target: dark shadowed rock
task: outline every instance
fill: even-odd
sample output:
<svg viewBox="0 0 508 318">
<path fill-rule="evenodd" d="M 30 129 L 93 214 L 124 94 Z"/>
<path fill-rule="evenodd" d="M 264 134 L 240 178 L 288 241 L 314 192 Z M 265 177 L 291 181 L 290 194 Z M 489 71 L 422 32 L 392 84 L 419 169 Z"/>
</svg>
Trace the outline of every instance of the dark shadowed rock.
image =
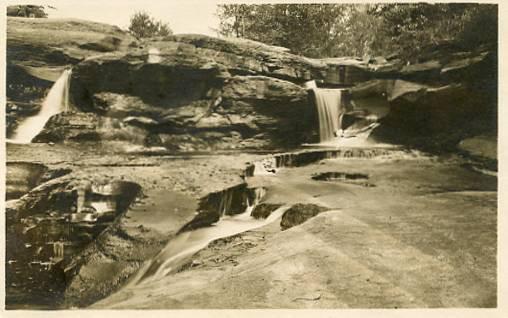
<svg viewBox="0 0 508 318">
<path fill-rule="evenodd" d="M 463 84 L 452 84 L 439 87 L 430 87 L 415 83 L 404 83 L 404 88 L 397 89 L 397 81 L 392 92 L 390 104 L 391 108 L 390 113 L 381 120 L 381 126 L 373 132 L 373 137 L 393 142 L 434 148 L 444 147 L 450 150 L 463 138 L 480 131 L 490 131 L 495 128 L 495 106 L 490 99 L 484 99 L 482 93 Z"/>
<path fill-rule="evenodd" d="M 280 224 L 282 230 L 285 230 L 297 225 L 304 223 L 304 222 L 322 212 L 330 210 L 330 209 L 318 205 L 312 204 L 299 204 L 294 205 L 285 212 L 282 216 Z"/>
<path fill-rule="evenodd" d="M 261 203 L 261 204 L 256 205 L 251 213 L 251 216 L 256 219 L 260 219 L 261 218 L 266 219 L 271 213 L 283 205 L 279 204 Z"/>
<path fill-rule="evenodd" d="M 77 141 L 95 141 L 99 140 L 99 133 L 96 131 L 99 123 L 99 118 L 96 114 L 90 113 L 68 112 L 55 115 L 50 118 L 43 129 L 31 142 L 41 142 L 45 143 L 50 142 Z"/>
<path fill-rule="evenodd" d="M 89 50 L 101 52 L 111 52 L 119 49 L 122 39 L 117 37 L 111 36 L 106 36 L 98 41 L 86 43 L 79 45 L 79 48 L 87 50 Z"/>
</svg>

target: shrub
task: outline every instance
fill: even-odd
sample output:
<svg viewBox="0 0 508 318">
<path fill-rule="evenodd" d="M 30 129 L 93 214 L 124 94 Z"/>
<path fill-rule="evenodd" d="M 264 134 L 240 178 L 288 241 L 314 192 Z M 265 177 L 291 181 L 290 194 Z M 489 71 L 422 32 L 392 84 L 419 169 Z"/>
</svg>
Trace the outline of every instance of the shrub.
<svg viewBox="0 0 508 318">
<path fill-rule="evenodd" d="M 169 25 L 160 21 L 156 21 L 155 19 L 145 12 L 137 12 L 131 17 L 130 22 L 129 30 L 132 34 L 138 38 L 145 38 L 157 36 L 168 36 L 172 34 L 172 30 L 170 29 Z"/>
</svg>

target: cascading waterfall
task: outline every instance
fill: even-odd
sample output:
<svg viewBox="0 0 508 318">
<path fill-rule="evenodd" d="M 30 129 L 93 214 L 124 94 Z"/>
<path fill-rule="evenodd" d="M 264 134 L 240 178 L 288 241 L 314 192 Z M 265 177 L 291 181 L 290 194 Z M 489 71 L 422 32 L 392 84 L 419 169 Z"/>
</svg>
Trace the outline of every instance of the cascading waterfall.
<svg viewBox="0 0 508 318">
<path fill-rule="evenodd" d="M 319 121 L 319 128 L 320 142 L 317 146 L 338 147 L 370 147 L 375 145 L 382 146 L 368 139 L 373 130 L 378 127 L 377 116 L 373 115 L 365 120 L 359 125 L 353 125 L 344 129 L 342 121 L 343 117 L 346 112 L 346 107 L 342 100 L 344 89 L 332 89 L 312 88 L 315 96 L 315 101 L 318 113 Z M 311 144 L 307 144 L 307 146 L 316 146 Z"/>
<path fill-rule="evenodd" d="M 44 126 L 50 117 L 63 111 L 69 111 L 69 93 L 70 81 L 72 70 L 68 69 L 63 72 L 62 74 L 54 84 L 46 97 L 39 112 L 35 115 L 28 118 L 19 124 L 11 139 L 9 141 L 16 143 L 30 143 L 33 138 L 44 128 Z"/>
<path fill-rule="evenodd" d="M 204 248 L 211 242 L 217 239 L 230 236 L 261 227 L 277 220 L 290 206 L 283 206 L 274 211 L 268 218 L 259 220 L 255 219 L 250 216 L 252 210 L 260 201 L 265 194 L 265 188 L 256 188 L 252 202 L 248 202 L 246 212 L 231 216 L 225 215 L 214 225 L 207 227 L 185 232 L 179 234 L 172 240 L 168 244 L 152 261 L 146 264 L 140 270 L 136 276 L 126 287 L 158 280 L 174 272 L 192 255 Z"/>
<path fill-rule="evenodd" d="M 330 141 L 337 138 L 337 132 L 341 127 L 341 117 L 345 110 L 345 109 L 342 105 L 342 94 L 343 90 L 339 89 L 333 89 L 313 88 L 313 90 L 315 97 L 319 120 L 319 129 L 320 141 L 321 143 Z"/>
</svg>

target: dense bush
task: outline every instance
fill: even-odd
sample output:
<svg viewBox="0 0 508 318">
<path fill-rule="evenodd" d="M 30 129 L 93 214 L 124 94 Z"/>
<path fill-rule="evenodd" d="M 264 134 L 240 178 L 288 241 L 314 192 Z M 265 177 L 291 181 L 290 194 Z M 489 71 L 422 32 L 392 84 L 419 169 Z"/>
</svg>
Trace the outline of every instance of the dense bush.
<svg viewBox="0 0 508 318">
<path fill-rule="evenodd" d="M 144 38 L 158 36 L 167 36 L 172 34 L 172 30 L 170 28 L 168 24 L 156 20 L 148 14 L 144 12 L 137 12 L 131 17 L 130 22 L 129 30 L 132 34 L 138 38 Z"/>
</svg>

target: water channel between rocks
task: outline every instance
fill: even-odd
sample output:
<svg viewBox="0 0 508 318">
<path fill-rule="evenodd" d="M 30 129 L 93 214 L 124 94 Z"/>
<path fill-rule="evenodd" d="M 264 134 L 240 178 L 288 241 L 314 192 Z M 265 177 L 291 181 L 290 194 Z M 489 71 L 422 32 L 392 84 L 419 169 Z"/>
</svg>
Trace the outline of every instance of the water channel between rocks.
<svg viewBox="0 0 508 318">
<path fill-rule="evenodd" d="M 452 163 L 442 164 L 418 152 L 392 148 L 352 148 L 348 149 L 309 149 L 293 153 L 276 154 L 253 162 L 244 171 L 246 182 L 208 195 L 201 199 L 195 217 L 182 227 L 175 237 L 154 257 L 146 261 L 119 291 L 136 289 L 140 286 L 153 284 L 179 272 L 202 250 L 215 240 L 258 229 L 275 222 L 294 204 L 310 204 L 324 210 L 339 210 L 356 206 L 369 209 L 377 205 L 387 190 L 404 183 L 404 174 L 411 173 L 414 180 L 408 180 L 407 195 L 437 191 L 494 191 L 493 182 L 494 178 L 461 168 Z M 126 211 L 139 190 L 133 190 L 129 183 L 119 182 L 90 187 L 86 195 L 86 187 L 78 186 L 71 187 L 52 199 L 57 204 L 51 208 L 23 212 L 20 224 L 15 225 L 12 214 L 8 226 L 7 244 L 11 247 L 7 256 L 9 303 L 14 307 L 24 307 L 25 298 L 38 299 L 36 306 L 54 308 L 65 292 L 66 281 L 77 271 L 66 268 L 80 251 Z M 34 193 L 49 170 L 42 165 L 19 163 L 11 165 L 9 172 L 11 176 L 7 196 L 18 199 L 22 193 Z M 251 214 L 254 208 L 263 202 L 277 206 L 266 218 L 256 219 Z M 97 220 L 97 212 L 113 211 L 110 217 Z M 429 167 L 433 172 L 425 177 L 425 166 Z M 405 168 L 396 169 L 402 160 Z M 442 177 L 452 178 L 443 184 Z M 298 223 L 306 220 L 297 215 Z M 28 273 L 28 277 L 16 274 L 21 272 Z M 357 196 L 362 197 L 361 202 L 357 202 Z M 456 180 L 464 181 L 461 186 Z"/>
</svg>

